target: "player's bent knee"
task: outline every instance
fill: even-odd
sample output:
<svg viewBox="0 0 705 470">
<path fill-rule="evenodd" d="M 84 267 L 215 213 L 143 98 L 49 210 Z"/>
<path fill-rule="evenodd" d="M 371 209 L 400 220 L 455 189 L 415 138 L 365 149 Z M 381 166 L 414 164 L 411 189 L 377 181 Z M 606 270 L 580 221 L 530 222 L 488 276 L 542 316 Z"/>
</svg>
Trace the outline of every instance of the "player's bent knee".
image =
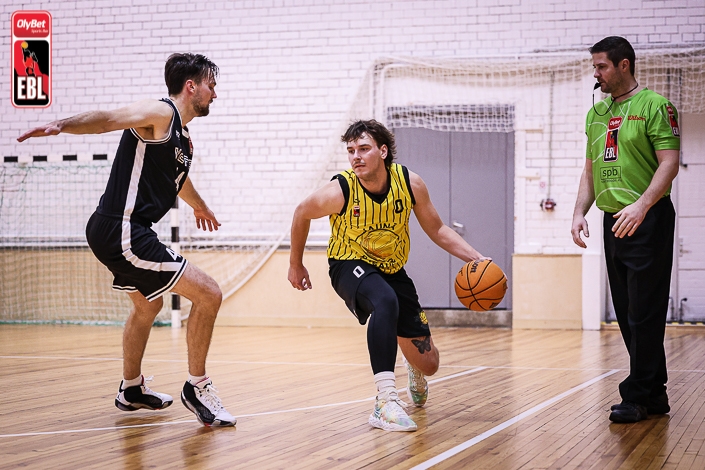
<svg viewBox="0 0 705 470">
<path fill-rule="evenodd" d="M 130 294 L 130 297 L 133 302 L 133 313 L 137 316 L 154 319 L 159 313 L 163 306 L 163 298 L 159 297 L 150 302 L 139 293 Z"/>
<path fill-rule="evenodd" d="M 430 362 L 425 365 L 425 370 L 422 370 L 423 374 L 427 376 L 431 376 L 435 374 L 438 370 L 439 368 L 439 362 L 438 357 L 436 354 L 435 360 Z"/>
<path fill-rule="evenodd" d="M 439 363 L 437 360 L 433 361 L 434 360 L 429 360 L 414 366 L 416 368 L 420 371 L 426 376 L 432 376 L 438 371 L 439 367 Z"/>
<path fill-rule="evenodd" d="M 419 353 L 415 346 L 413 351 L 407 351 L 403 354 L 408 354 L 407 359 L 415 368 L 427 376 L 432 376 L 438 371 L 440 363 L 440 358 L 438 349 L 432 345 L 430 351 L 426 349 L 423 353 Z"/>
<path fill-rule="evenodd" d="M 159 297 L 149 303 L 150 307 L 154 310 L 158 312 L 162 310 L 163 304 L 163 297 Z"/>
<path fill-rule="evenodd" d="M 372 302 L 375 312 L 382 313 L 394 319 L 398 318 L 399 312 L 399 307 L 398 300 L 395 293 L 391 291 L 383 291 L 379 292 L 372 298 Z"/>
<path fill-rule="evenodd" d="M 219 306 L 222 302 L 223 295 L 221 290 L 216 281 L 212 278 L 208 277 L 207 281 L 204 283 L 203 290 L 203 296 L 208 299 L 208 301 Z"/>
</svg>

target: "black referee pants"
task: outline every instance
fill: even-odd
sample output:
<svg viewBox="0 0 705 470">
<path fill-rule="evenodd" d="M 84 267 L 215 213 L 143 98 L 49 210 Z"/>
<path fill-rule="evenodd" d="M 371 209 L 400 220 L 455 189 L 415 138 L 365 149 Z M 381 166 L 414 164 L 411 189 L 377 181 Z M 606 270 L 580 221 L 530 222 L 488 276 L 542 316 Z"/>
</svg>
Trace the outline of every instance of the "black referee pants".
<svg viewBox="0 0 705 470">
<path fill-rule="evenodd" d="M 622 400 L 647 406 L 650 400 L 660 396 L 666 391 L 667 373 L 664 341 L 671 277 L 675 223 L 675 213 L 670 197 L 664 197 L 648 211 L 643 222 L 631 237 L 616 238 L 611 230 L 616 220 L 611 213 L 604 213 L 604 241 L 607 270 L 615 312 L 622 336 L 630 356 L 629 376 L 618 386 Z"/>
</svg>

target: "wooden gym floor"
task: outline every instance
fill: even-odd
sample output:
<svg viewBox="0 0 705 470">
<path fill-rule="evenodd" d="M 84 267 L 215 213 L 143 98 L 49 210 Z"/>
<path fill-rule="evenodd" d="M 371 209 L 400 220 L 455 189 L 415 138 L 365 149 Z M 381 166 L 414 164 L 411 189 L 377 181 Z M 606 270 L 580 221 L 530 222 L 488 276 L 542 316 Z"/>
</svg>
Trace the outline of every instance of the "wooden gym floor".
<svg viewBox="0 0 705 470">
<path fill-rule="evenodd" d="M 124 413 L 113 406 L 121 374 L 121 327 L 0 325 L 0 468 L 203 469 L 327 469 L 336 468 L 533 469 L 562 468 L 704 469 L 705 461 L 705 328 L 669 327 L 666 342 L 670 375 L 669 385 L 672 413 L 629 425 L 609 424 L 609 406 L 619 401 L 617 385 L 626 375 L 627 355 L 618 331 L 610 328 L 599 332 L 483 329 L 434 329 L 434 338 L 441 351 L 442 367 L 430 383 L 429 401 L 424 409 L 410 409 L 420 429 L 414 433 L 391 433 L 372 428 L 366 423 L 373 406 L 374 389 L 366 351 L 364 328 L 291 328 L 217 327 L 209 358 L 209 371 L 228 410 L 239 418 L 236 428 L 211 429 L 201 426 L 177 398 L 186 375 L 184 329 L 154 328 L 144 362 L 144 374 L 156 376 L 151 388 L 175 396 L 174 405 L 162 411 Z M 398 360 L 397 385 L 405 388 L 405 371 Z"/>
</svg>

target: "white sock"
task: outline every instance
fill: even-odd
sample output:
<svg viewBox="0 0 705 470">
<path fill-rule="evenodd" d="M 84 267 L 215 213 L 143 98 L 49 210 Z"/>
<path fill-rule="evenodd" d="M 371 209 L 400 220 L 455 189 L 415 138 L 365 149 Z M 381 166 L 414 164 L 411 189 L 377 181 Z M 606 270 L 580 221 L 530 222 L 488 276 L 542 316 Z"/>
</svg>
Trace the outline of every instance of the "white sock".
<svg viewBox="0 0 705 470">
<path fill-rule="evenodd" d="M 378 393 L 378 398 L 383 399 L 387 399 L 390 391 L 396 391 L 395 376 L 394 372 L 388 371 L 384 371 L 386 372 L 381 372 L 374 375 L 374 380 L 377 387 Z"/>
<path fill-rule="evenodd" d="M 129 387 L 142 385 L 143 380 L 143 376 L 141 374 L 136 378 L 128 380 L 123 378 L 122 383 L 122 388 L 123 390 Z"/>
<path fill-rule="evenodd" d="M 188 376 L 188 380 L 191 385 L 196 386 L 201 382 L 207 379 L 208 377 L 207 375 L 199 376 L 192 376 L 190 373 Z"/>
</svg>

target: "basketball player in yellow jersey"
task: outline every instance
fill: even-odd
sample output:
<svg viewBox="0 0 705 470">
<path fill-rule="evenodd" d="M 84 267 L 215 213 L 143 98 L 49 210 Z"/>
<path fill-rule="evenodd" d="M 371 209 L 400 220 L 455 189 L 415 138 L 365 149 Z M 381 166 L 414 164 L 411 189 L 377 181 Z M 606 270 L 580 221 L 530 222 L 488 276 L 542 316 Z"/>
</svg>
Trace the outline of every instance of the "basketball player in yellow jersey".
<svg viewBox="0 0 705 470">
<path fill-rule="evenodd" d="M 291 231 L 291 252 L 288 279 L 294 288 L 304 291 L 313 287 L 308 272 L 303 263 L 303 255 L 311 220 L 329 215 L 332 232 L 328 247 L 329 271 L 333 287 L 362 325 L 368 321 L 367 339 L 372 369 L 378 392 L 374 410 L 369 419 L 371 426 L 390 431 L 415 431 L 417 427 L 404 410 L 396 390 L 394 370 L 398 344 L 401 348 L 408 373 L 408 395 L 416 406 L 424 406 L 428 393 L 427 376 L 433 375 L 439 367 L 439 353 L 432 340 L 426 317 L 420 305 L 414 284 L 404 270 L 409 251 L 409 219 L 412 208 L 424 232 L 441 248 L 466 262 L 484 257 L 443 223 L 431 201 L 426 185 L 418 175 L 393 162 L 396 150 L 393 134 L 376 120 L 354 122 L 340 139 L 346 144 L 351 169 L 338 175 L 299 204 L 294 214 Z"/>
</svg>

